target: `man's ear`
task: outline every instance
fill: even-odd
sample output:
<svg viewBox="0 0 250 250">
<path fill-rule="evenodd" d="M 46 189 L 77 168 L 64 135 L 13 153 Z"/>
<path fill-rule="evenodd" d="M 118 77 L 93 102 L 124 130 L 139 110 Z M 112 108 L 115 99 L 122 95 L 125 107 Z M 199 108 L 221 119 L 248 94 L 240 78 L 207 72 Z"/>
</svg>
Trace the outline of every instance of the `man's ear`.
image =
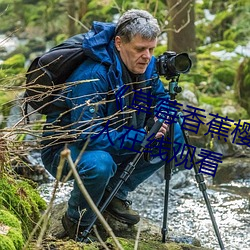
<svg viewBox="0 0 250 250">
<path fill-rule="evenodd" d="M 120 36 L 116 36 L 115 39 L 115 45 L 117 50 L 120 51 L 121 44 L 122 42 Z"/>
</svg>

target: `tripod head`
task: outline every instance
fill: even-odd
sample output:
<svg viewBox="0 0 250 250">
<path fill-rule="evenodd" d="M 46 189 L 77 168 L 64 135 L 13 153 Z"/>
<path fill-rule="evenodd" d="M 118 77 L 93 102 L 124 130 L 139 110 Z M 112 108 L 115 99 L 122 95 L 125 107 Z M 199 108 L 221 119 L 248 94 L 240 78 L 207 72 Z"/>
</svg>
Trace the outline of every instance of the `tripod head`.
<svg viewBox="0 0 250 250">
<path fill-rule="evenodd" d="M 178 87 L 179 75 L 178 78 L 177 76 L 175 80 L 173 77 L 169 83 L 169 89 L 170 99 L 173 100 L 175 99 L 176 95 L 182 91 L 182 89 L 179 85 Z"/>
</svg>

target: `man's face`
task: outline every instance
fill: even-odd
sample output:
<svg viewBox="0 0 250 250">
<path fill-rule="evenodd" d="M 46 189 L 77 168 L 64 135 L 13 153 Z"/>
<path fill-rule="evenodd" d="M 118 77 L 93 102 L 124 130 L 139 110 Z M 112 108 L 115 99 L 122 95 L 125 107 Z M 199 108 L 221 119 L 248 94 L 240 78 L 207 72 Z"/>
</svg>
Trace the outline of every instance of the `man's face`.
<svg viewBox="0 0 250 250">
<path fill-rule="evenodd" d="M 130 72 L 134 73 L 135 74 L 142 74 L 145 72 L 153 54 L 154 48 L 155 48 L 157 43 L 157 39 L 152 40 L 148 40 L 144 39 L 139 35 L 136 35 L 130 42 L 126 43 L 122 41 L 121 37 L 117 36 L 115 38 L 115 45 L 120 54 L 122 60 Z"/>
</svg>

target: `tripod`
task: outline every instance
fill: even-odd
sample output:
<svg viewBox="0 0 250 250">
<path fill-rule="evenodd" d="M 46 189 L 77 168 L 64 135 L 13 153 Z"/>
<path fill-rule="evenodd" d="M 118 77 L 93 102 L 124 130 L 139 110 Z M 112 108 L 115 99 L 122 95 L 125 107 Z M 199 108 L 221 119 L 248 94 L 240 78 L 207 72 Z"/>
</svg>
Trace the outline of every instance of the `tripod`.
<svg viewBox="0 0 250 250">
<path fill-rule="evenodd" d="M 169 189 L 169 185 L 171 177 L 172 170 L 175 165 L 174 159 L 171 158 L 173 157 L 174 132 L 174 122 L 171 122 L 169 131 L 170 137 L 170 148 L 169 159 L 172 159 L 169 163 L 168 160 L 165 164 L 165 186 L 164 209 L 163 221 L 162 232 L 162 242 L 165 243 L 166 241 L 166 235 L 168 231 L 167 226 L 168 207 Z M 215 219 L 209 199 L 206 190 L 206 185 L 202 173 L 200 173 L 196 164 L 195 156 L 191 147 L 187 147 L 189 148 L 188 152 L 194 168 L 195 174 L 195 178 L 199 187 L 199 188 L 203 195 L 213 226 L 218 242 L 220 246 L 221 250 L 225 250 L 224 244 L 223 244 L 217 224 Z M 173 100 L 175 99 L 176 95 L 182 91 L 181 87 L 178 86 L 178 76 L 176 80 L 172 79 L 169 84 L 169 89 L 170 99 Z M 190 145 L 188 135 L 182 128 L 182 131 L 186 145 Z M 179 112 L 178 121 L 180 125 L 183 123 L 182 119 Z"/>
<path fill-rule="evenodd" d="M 148 133 L 142 142 L 141 147 L 139 151 L 134 158 L 126 167 L 120 177 L 120 179 L 116 186 L 102 205 L 100 209 L 101 214 L 105 210 L 112 200 L 124 182 L 129 178 L 143 154 L 144 149 L 148 143 L 148 139 L 158 132 L 162 125 L 164 121 L 163 119 L 158 119 Z M 220 246 L 221 250 L 225 250 L 213 213 L 206 191 L 206 187 L 203 176 L 198 170 L 193 156 L 191 157 L 195 172 L 195 177 L 201 191 L 205 200 L 208 211 Z M 164 213 L 163 217 L 162 238 L 162 242 L 164 243 L 166 242 L 167 226 L 168 204 L 169 189 L 169 185 L 171 177 L 171 173 L 174 166 L 174 160 L 169 161 L 171 162 L 166 162 L 165 167 L 165 178 L 166 182 L 165 189 L 165 194 Z M 174 100 L 177 93 L 181 92 L 181 88 L 178 85 L 178 77 L 177 80 L 172 79 L 169 84 L 170 99 Z M 170 125 L 170 153 L 169 155 L 171 160 L 173 155 L 174 133 L 174 121 Z M 87 238 L 93 227 L 97 219 L 96 215 L 90 224 L 82 233 L 83 241 Z M 186 144 L 189 145 L 187 136 L 182 129 Z M 192 156 L 194 151 L 190 148 L 189 152 L 190 156 Z M 179 123 L 181 118 L 179 116 Z"/>
</svg>

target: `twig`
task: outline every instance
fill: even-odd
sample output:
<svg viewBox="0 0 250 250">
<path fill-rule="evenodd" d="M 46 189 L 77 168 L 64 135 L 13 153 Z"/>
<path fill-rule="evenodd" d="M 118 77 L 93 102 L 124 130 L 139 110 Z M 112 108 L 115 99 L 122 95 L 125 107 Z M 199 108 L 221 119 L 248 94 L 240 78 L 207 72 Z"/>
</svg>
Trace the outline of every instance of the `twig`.
<svg viewBox="0 0 250 250">
<path fill-rule="evenodd" d="M 120 250 L 124 250 L 122 246 L 120 244 L 113 232 L 111 228 L 106 221 L 96 206 L 85 187 L 76 169 L 73 161 L 71 157 L 71 154 L 69 149 L 64 149 L 61 153 L 61 158 L 67 159 L 68 162 L 71 169 L 73 173 L 74 178 L 77 183 L 80 190 L 84 196 L 90 207 L 95 213 L 107 232 L 113 239 L 115 244 L 118 248 Z"/>
<path fill-rule="evenodd" d="M 135 241 L 134 250 L 137 250 L 138 248 L 139 242 L 139 238 L 141 230 L 141 223 L 142 225 L 141 219 L 139 222 L 138 229 Z"/>
<path fill-rule="evenodd" d="M 100 236 L 97 229 L 95 225 L 93 227 L 94 232 L 102 246 L 105 248 L 103 249 L 109 250 L 108 246 L 107 246 Z"/>
<path fill-rule="evenodd" d="M 77 23 L 81 25 L 79 26 L 81 26 L 85 29 L 87 30 L 85 31 L 89 31 L 89 28 L 87 27 L 81 22 L 75 18 L 68 14 L 68 17 L 73 20 Z"/>
</svg>

